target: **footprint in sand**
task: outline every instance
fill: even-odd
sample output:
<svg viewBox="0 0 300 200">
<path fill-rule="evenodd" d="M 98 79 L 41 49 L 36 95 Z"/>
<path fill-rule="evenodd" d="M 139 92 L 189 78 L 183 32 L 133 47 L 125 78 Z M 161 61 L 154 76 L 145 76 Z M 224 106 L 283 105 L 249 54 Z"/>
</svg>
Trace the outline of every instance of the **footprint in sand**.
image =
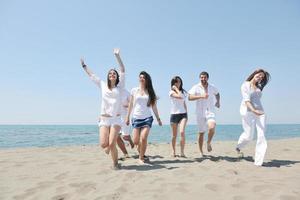
<svg viewBox="0 0 300 200">
<path fill-rule="evenodd" d="M 105 196 L 105 199 L 110 200 L 117 200 L 121 199 L 120 194 L 121 193 L 118 192 Z"/>
<path fill-rule="evenodd" d="M 252 190 L 253 192 L 257 192 L 270 191 L 270 192 L 275 189 L 270 187 L 271 186 L 266 185 L 262 184 L 264 185 L 255 185 Z"/>
<path fill-rule="evenodd" d="M 38 185 L 39 189 L 42 189 L 47 188 L 54 184 L 56 182 L 50 181 L 42 181 L 44 182 L 39 182 Z"/>
<path fill-rule="evenodd" d="M 32 188 L 28 189 L 25 191 L 26 192 L 20 195 L 17 195 L 13 197 L 15 200 L 22 200 L 28 198 L 36 193 L 39 189 L 40 188 Z"/>
<path fill-rule="evenodd" d="M 205 188 L 210 189 L 208 190 L 215 191 L 216 192 L 220 190 L 220 187 L 216 184 L 205 184 L 205 186 L 204 184 Z"/>
<path fill-rule="evenodd" d="M 299 196 L 285 195 L 280 195 L 279 199 L 282 200 L 298 200 L 299 198 Z"/>
<path fill-rule="evenodd" d="M 62 200 L 69 199 L 70 196 L 67 194 L 59 194 L 61 195 L 57 195 L 51 198 L 51 200 Z"/>
<path fill-rule="evenodd" d="M 69 184 L 69 186 L 75 188 L 78 193 L 82 194 L 86 194 L 92 191 L 95 191 L 96 189 L 96 183 L 92 182 L 83 182 L 81 183 L 73 183 Z"/>
<path fill-rule="evenodd" d="M 245 197 L 240 195 L 235 195 L 237 196 L 233 196 L 233 200 L 241 200 L 245 199 Z"/>
<path fill-rule="evenodd" d="M 61 180 L 67 177 L 67 176 L 69 172 L 63 172 L 65 173 L 61 173 L 54 177 L 55 180 Z"/>
<path fill-rule="evenodd" d="M 234 175 L 238 175 L 238 171 L 233 169 L 229 169 L 225 171 L 227 171 L 227 172 Z"/>
</svg>

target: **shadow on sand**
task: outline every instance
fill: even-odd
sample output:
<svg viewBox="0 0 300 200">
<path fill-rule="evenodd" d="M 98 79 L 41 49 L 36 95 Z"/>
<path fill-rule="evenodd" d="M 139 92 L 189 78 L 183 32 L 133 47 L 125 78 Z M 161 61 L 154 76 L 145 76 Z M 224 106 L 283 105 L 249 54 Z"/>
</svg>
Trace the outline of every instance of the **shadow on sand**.
<svg viewBox="0 0 300 200">
<path fill-rule="evenodd" d="M 164 157 L 157 155 L 153 155 L 155 156 L 147 156 L 150 160 L 151 161 L 147 160 L 145 165 L 136 165 L 122 166 L 121 169 L 128 170 L 145 171 L 161 169 L 165 169 L 170 170 L 180 168 L 177 166 L 167 166 L 170 164 L 188 164 L 197 162 L 201 162 L 205 160 L 209 160 L 215 162 L 225 161 L 230 162 L 239 162 L 241 161 L 254 162 L 254 160 L 252 156 L 248 156 L 240 158 L 236 157 L 226 156 L 204 156 L 200 158 L 193 158 L 195 159 L 188 158 L 174 159 L 166 160 L 162 160 Z M 276 160 L 271 160 L 271 161 L 263 163 L 263 167 L 276 167 L 278 168 L 282 166 L 290 167 L 295 164 L 300 163 L 300 161 L 282 160 Z M 134 156 L 131 158 L 137 159 L 138 157 L 139 156 Z M 160 160 L 155 160 L 158 159 Z"/>
</svg>

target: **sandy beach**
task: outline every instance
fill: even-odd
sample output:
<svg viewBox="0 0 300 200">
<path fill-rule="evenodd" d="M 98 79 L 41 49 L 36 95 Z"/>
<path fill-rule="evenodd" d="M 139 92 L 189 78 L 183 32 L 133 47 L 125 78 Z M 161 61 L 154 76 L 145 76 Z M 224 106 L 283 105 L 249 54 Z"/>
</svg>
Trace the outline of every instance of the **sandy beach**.
<svg viewBox="0 0 300 200">
<path fill-rule="evenodd" d="M 244 159 L 238 159 L 234 149 L 236 142 L 218 141 L 213 143 L 213 152 L 204 158 L 200 158 L 197 144 L 193 143 L 186 144 L 186 152 L 187 158 L 171 158 L 171 144 L 149 144 L 147 154 L 150 158 L 150 163 L 145 165 L 138 165 L 136 150 L 127 148 L 132 157 L 121 161 L 121 170 L 117 171 L 110 169 L 111 159 L 97 146 L 86 146 L 6 149 L 0 150 L 0 199 L 40 199 L 66 200 L 71 199 L 161 199 L 165 200 L 172 199 L 232 199 L 236 200 L 251 199 L 280 199 L 285 200 L 300 199 L 300 138 L 295 139 L 277 140 L 268 141 L 268 149 L 263 167 L 257 167 L 253 165 L 254 141 L 244 149 Z M 118 154 L 122 156 L 120 150 Z"/>
</svg>

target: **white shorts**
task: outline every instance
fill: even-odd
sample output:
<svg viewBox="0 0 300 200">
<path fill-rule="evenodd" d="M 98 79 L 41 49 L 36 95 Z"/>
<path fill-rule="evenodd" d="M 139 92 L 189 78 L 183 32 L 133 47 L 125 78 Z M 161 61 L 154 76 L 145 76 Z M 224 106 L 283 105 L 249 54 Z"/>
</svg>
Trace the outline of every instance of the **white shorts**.
<svg viewBox="0 0 300 200">
<path fill-rule="evenodd" d="M 198 127 L 198 131 L 201 133 L 203 133 L 207 131 L 208 127 L 208 122 L 212 122 L 216 123 L 215 114 L 211 112 L 209 113 L 207 113 L 205 117 L 201 116 L 197 116 L 196 118 Z"/>
<path fill-rule="evenodd" d="M 121 128 L 121 132 L 120 132 L 122 136 L 129 135 L 130 135 L 130 126 L 128 125 L 126 125 L 125 118 L 126 120 L 126 116 L 121 116 L 121 121 L 122 123 Z"/>
<path fill-rule="evenodd" d="M 101 116 L 100 118 L 100 122 L 98 124 L 99 127 L 104 126 L 112 126 L 116 125 L 121 127 L 122 125 L 121 118 L 120 116 L 116 116 L 112 117 Z"/>
</svg>

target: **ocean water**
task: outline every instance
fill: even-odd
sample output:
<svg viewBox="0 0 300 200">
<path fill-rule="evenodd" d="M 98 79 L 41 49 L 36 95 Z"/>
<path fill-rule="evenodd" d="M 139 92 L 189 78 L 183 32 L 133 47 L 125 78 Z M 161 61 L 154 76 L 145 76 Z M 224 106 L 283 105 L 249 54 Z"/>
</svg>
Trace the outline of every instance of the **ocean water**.
<svg viewBox="0 0 300 200">
<path fill-rule="evenodd" d="M 61 146 L 84 145 L 93 145 L 98 144 L 99 140 L 98 129 L 97 125 L 0 125 L 0 148 L 33 147 Z M 268 140 L 300 137 L 300 124 L 287 124 L 283 125 L 278 124 L 274 125 L 267 125 L 266 137 Z M 214 141 L 237 140 L 242 131 L 242 125 L 217 125 Z M 171 127 L 166 125 L 161 127 L 156 125 L 154 125 L 151 130 L 148 141 L 152 143 L 166 143 L 171 141 Z M 186 142 L 197 142 L 197 125 L 188 125 L 186 128 Z"/>
</svg>

